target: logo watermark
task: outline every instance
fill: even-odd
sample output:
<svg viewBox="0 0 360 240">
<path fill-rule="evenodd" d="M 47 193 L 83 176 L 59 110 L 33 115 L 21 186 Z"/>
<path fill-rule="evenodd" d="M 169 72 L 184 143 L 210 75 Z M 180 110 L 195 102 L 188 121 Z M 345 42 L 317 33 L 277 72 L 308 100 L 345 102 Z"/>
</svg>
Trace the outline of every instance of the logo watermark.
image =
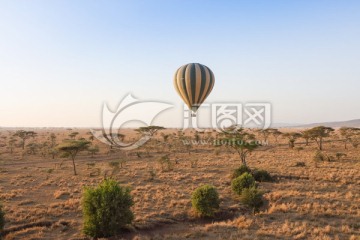
<svg viewBox="0 0 360 240">
<path fill-rule="evenodd" d="M 132 142 L 125 142 L 120 131 L 128 122 L 140 122 L 145 126 L 152 126 L 155 118 L 160 115 L 163 111 L 173 107 L 173 104 L 166 103 L 159 101 L 139 100 L 128 93 L 120 102 L 115 111 L 110 110 L 107 104 L 103 104 L 102 115 L 102 130 L 90 130 L 95 138 L 110 146 L 124 150 L 133 150 L 143 145 L 153 137 L 147 132 L 143 132 L 139 139 Z M 182 124 L 182 129 L 192 128 L 201 132 L 206 128 L 212 128 L 219 132 L 223 132 L 232 126 L 238 126 L 246 128 L 254 128 L 265 129 L 270 127 L 271 123 L 271 103 L 203 103 L 200 109 L 210 109 L 210 115 L 206 116 L 210 121 L 210 126 L 204 127 L 200 127 L 198 122 L 199 116 L 204 117 L 200 110 L 195 117 L 185 104 L 183 106 Z M 215 144 L 213 141 L 211 144 Z"/>
</svg>

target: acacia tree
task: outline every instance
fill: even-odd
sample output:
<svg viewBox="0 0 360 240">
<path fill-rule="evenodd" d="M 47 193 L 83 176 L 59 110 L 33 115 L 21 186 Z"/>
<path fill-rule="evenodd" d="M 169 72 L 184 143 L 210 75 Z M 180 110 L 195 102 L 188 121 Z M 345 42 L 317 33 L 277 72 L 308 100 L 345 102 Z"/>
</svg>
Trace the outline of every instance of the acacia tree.
<svg viewBox="0 0 360 240">
<path fill-rule="evenodd" d="M 56 135 L 53 133 L 51 133 L 50 138 L 49 136 L 51 144 L 51 148 L 53 148 L 56 144 Z"/>
<path fill-rule="evenodd" d="M 90 142 L 85 140 L 69 140 L 65 141 L 59 145 L 58 145 L 56 149 L 63 152 L 67 154 L 71 157 L 73 165 L 74 175 L 77 175 L 75 163 L 75 159 L 77 155 L 80 151 L 84 151 L 84 150 L 88 149 Z"/>
<path fill-rule="evenodd" d="M 267 142 L 268 138 L 272 133 L 273 129 L 269 128 L 267 129 L 261 129 L 256 131 L 262 136 L 264 141 Z"/>
<path fill-rule="evenodd" d="M 320 151 L 323 150 L 323 139 L 329 137 L 330 135 L 334 130 L 333 128 L 329 127 L 321 126 L 317 126 L 319 127 L 310 128 L 312 129 L 307 130 L 309 134 L 310 138 L 310 139 L 315 140 L 315 141 L 317 144 Z"/>
<path fill-rule="evenodd" d="M 277 129 L 273 128 L 275 129 L 271 129 L 271 133 L 274 138 L 275 138 L 275 142 L 278 143 L 278 139 L 283 133 Z"/>
<path fill-rule="evenodd" d="M 348 127 L 341 127 L 339 130 L 340 134 L 343 138 L 344 144 L 344 148 L 347 149 L 347 143 L 352 141 L 353 137 L 359 135 L 360 133 L 360 128 Z"/>
<path fill-rule="evenodd" d="M 35 138 L 37 135 L 38 134 L 33 131 L 18 130 L 18 132 L 17 130 L 13 136 L 18 137 L 22 140 L 22 142 L 21 144 L 23 151 L 25 147 L 26 140 L 30 138 Z"/>
<path fill-rule="evenodd" d="M 152 136 L 156 134 L 156 132 L 160 130 L 164 130 L 166 128 L 159 126 L 149 126 L 145 127 L 141 127 L 135 130 L 139 133 Z"/>
<path fill-rule="evenodd" d="M 13 150 L 15 146 L 15 144 L 17 140 L 15 138 L 11 137 L 9 140 L 8 145 L 9 150 L 10 148 L 10 152 L 12 155 L 13 151 Z"/>
<path fill-rule="evenodd" d="M 97 154 L 100 150 L 98 145 L 94 145 L 96 146 L 92 146 L 87 149 L 89 153 L 90 153 L 92 158 L 93 158 L 95 154 Z"/>
<path fill-rule="evenodd" d="M 237 152 L 241 160 L 243 165 L 247 165 L 246 163 L 246 159 L 249 153 L 250 153 L 260 146 L 261 146 L 255 138 L 254 134 L 249 133 L 247 132 L 242 128 L 237 128 L 237 126 L 233 126 L 226 129 L 227 130 L 223 132 L 224 138 L 221 139 L 216 141 L 216 146 L 220 146 L 224 145 L 233 149 Z"/>
<path fill-rule="evenodd" d="M 296 132 L 287 132 L 289 133 L 285 133 L 282 135 L 286 137 L 287 139 L 288 137 L 288 142 L 289 148 L 293 148 L 292 149 L 295 147 L 295 143 L 298 138 L 301 137 L 301 134 Z"/>
<path fill-rule="evenodd" d="M 71 139 L 75 139 L 75 137 L 80 133 L 78 132 L 73 132 L 68 135 Z"/>
<path fill-rule="evenodd" d="M 301 133 L 301 137 L 305 140 L 306 144 L 307 147 L 309 145 L 309 141 L 311 137 L 311 135 L 308 130 L 303 131 Z"/>
<path fill-rule="evenodd" d="M 137 132 L 142 135 L 151 137 L 156 134 L 159 130 L 163 130 L 166 128 L 159 126 L 148 126 L 146 127 L 141 127 L 135 130 Z M 147 141 L 145 145 L 143 145 L 146 149 L 148 155 L 150 154 L 150 150 L 155 146 L 150 142 L 152 141 Z"/>
</svg>

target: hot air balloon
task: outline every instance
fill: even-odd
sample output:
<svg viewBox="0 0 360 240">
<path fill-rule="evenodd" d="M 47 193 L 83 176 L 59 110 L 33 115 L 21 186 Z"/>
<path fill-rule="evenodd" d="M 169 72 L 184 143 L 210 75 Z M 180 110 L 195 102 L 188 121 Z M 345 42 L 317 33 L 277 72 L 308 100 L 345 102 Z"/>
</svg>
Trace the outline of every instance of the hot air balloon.
<svg viewBox="0 0 360 240">
<path fill-rule="evenodd" d="M 185 103 L 193 113 L 192 116 L 194 116 L 197 110 L 211 92 L 213 88 L 215 80 L 213 72 L 206 66 L 198 63 L 190 63 L 180 67 L 175 73 L 174 80 L 174 86 L 176 90 Z"/>
</svg>

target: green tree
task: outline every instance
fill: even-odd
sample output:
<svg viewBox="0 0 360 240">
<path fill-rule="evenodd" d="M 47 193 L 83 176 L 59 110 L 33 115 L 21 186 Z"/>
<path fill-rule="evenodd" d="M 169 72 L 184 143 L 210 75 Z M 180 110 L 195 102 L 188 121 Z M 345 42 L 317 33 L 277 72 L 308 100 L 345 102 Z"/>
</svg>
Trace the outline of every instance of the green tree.
<svg viewBox="0 0 360 240">
<path fill-rule="evenodd" d="M 63 152 L 67 154 L 71 157 L 73 165 L 74 175 L 77 175 L 75 163 L 75 159 L 78 153 L 87 149 L 88 149 L 90 143 L 89 141 L 81 140 L 67 140 L 65 141 L 56 147 L 56 149 Z"/>
<path fill-rule="evenodd" d="M 18 137 L 22 140 L 22 149 L 26 148 L 25 147 L 26 140 L 30 138 L 35 138 L 37 135 L 37 133 L 33 131 L 18 130 L 18 132 L 17 130 L 13 136 Z"/>
<path fill-rule="evenodd" d="M 145 127 L 141 127 L 135 130 L 138 132 L 142 134 L 147 135 L 154 136 L 152 135 L 156 134 L 156 132 L 160 130 L 164 130 L 166 128 L 159 126 L 149 126 Z"/>
<path fill-rule="evenodd" d="M 287 138 L 288 138 L 288 143 L 290 148 L 294 148 L 295 147 L 295 143 L 297 139 L 301 137 L 301 134 L 296 132 L 286 132 L 288 133 L 284 133 L 283 136 Z"/>
<path fill-rule="evenodd" d="M 301 137 L 305 140 L 306 144 L 307 147 L 309 145 L 309 141 L 311 137 L 311 136 L 308 130 L 303 131 L 301 133 Z"/>
<path fill-rule="evenodd" d="M 56 135 L 53 133 L 51 133 L 50 138 L 49 136 L 51 144 L 51 148 L 53 148 L 56 144 Z"/>
<path fill-rule="evenodd" d="M 248 154 L 253 151 L 261 145 L 255 140 L 255 136 L 251 133 L 247 133 L 243 128 L 238 128 L 235 126 L 229 127 L 231 128 L 226 129 L 224 133 L 223 134 L 225 137 L 214 142 L 218 146 L 222 146 L 224 145 L 233 149 L 237 152 L 241 160 L 243 165 L 246 165 L 246 159 Z"/>
<path fill-rule="evenodd" d="M 15 146 L 15 144 L 17 140 L 12 137 L 9 139 L 8 146 L 10 150 L 11 155 L 13 152 L 13 150 Z"/>
<path fill-rule="evenodd" d="M 343 139 L 344 144 L 344 148 L 347 149 L 347 143 L 350 143 L 352 140 L 354 136 L 358 136 L 360 133 L 360 128 L 348 127 L 341 127 L 339 130 L 339 132 L 341 136 Z"/>
<path fill-rule="evenodd" d="M 71 139 L 75 139 L 75 137 L 80 133 L 78 132 L 73 132 L 68 135 Z"/>
<path fill-rule="evenodd" d="M 93 156 L 98 153 L 100 150 L 99 151 L 99 146 L 97 145 L 93 146 L 92 146 L 87 149 L 88 151 L 91 155 L 91 157 L 95 157 Z"/>
<path fill-rule="evenodd" d="M 309 134 L 310 138 L 316 142 L 320 151 L 323 150 L 323 142 L 324 138 L 326 138 L 330 136 L 330 135 L 334 130 L 333 128 L 329 127 L 321 126 L 317 126 L 319 127 L 310 128 L 312 129 L 307 130 Z"/>
</svg>

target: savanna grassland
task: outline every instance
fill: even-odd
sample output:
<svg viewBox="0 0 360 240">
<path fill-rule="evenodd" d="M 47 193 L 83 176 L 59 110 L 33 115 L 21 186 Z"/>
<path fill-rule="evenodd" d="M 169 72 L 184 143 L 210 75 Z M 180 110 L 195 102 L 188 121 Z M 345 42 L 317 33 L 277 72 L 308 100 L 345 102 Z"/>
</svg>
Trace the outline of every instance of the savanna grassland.
<svg viewBox="0 0 360 240">
<path fill-rule="evenodd" d="M 111 239 L 354 239 L 360 239 L 360 149 L 349 144 L 346 150 L 337 130 L 324 141 L 323 151 L 330 161 L 313 161 L 318 147 L 315 141 L 310 140 L 307 147 L 303 138 L 297 138 L 293 148 L 289 147 L 288 138 L 280 135 L 277 140 L 272 136 L 268 136 L 268 145 L 260 147 L 246 157 L 248 167 L 267 170 L 274 178 L 274 182 L 262 182 L 258 184 L 263 193 L 264 204 L 257 213 L 240 203 L 239 198 L 231 189 L 231 177 L 233 170 L 242 164 L 238 152 L 224 146 L 216 147 L 210 144 L 194 144 L 186 147 L 178 138 L 178 131 L 174 129 L 160 130 L 148 144 L 138 149 L 126 152 L 119 151 L 97 141 L 84 129 L 31 129 L 38 134 L 27 140 L 23 151 L 20 139 L 16 137 L 10 148 L 9 142 L 16 130 L 12 129 L 2 129 L 0 137 L 0 198 L 5 214 L 5 239 L 88 239 L 82 233 L 82 216 L 81 199 L 84 186 L 97 186 L 106 176 L 116 180 L 122 185 L 130 187 L 134 202 L 132 209 L 135 216 L 133 223 L 122 235 Z M 219 210 L 214 218 L 199 218 L 192 209 L 191 193 L 202 184 L 211 184 L 217 188 L 221 201 Z M 48 152 L 52 133 L 54 146 L 69 138 L 90 140 L 92 146 L 98 145 L 98 150 L 79 152 L 75 159 L 77 175 L 74 175 L 71 159 L 60 152 Z M 132 130 L 123 130 L 125 140 L 130 141 L 138 135 Z M 214 139 L 217 133 L 210 131 L 210 133 L 200 134 L 199 139 Z M 187 130 L 185 134 L 188 138 L 194 138 L 195 131 Z M 297 129 L 279 129 L 283 132 L 301 131 Z M 258 139 L 262 139 L 261 134 L 255 133 Z M 166 141 L 163 135 L 168 135 Z"/>
</svg>

